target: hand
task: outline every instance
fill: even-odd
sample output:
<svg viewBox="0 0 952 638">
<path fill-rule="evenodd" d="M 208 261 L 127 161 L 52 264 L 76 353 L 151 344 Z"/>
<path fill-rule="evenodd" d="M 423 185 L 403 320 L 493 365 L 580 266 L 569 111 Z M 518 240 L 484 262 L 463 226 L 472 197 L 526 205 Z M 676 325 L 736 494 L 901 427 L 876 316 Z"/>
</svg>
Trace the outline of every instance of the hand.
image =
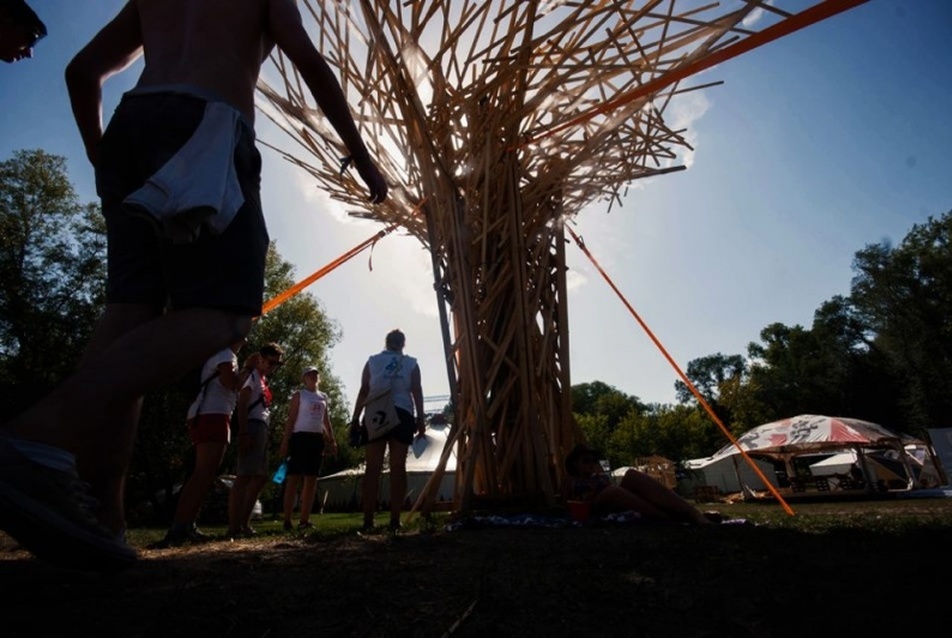
<svg viewBox="0 0 952 638">
<path fill-rule="evenodd" d="M 369 156 L 365 155 L 354 158 L 353 162 L 361 178 L 367 186 L 370 193 L 368 201 L 374 204 L 381 203 L 386 199 L 388 188 L 386 183 L 382 175 Z"/>
<path fill-rule="evenodd" d="M 260 359 L 260 354 L 256 352 L 248 356 L 245 360 L 243 366 L 244 369 L 249 371 L 254 370 L 258 366 Z"/>
</svg>

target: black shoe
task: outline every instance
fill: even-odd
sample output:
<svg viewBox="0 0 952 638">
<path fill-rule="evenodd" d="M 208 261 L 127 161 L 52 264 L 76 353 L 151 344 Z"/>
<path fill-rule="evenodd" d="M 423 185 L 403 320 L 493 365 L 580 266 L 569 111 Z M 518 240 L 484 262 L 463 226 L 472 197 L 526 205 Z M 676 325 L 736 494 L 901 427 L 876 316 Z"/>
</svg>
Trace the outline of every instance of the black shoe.
<svg viewBox="0 0 952 638">
<path fill-rule="evenodd" d="M 212 541 L 213 537 L 202 532 L 193 526 L 193 528 L 169 530 L 166 535 L 162 540 L 148 546 L 149 549 L 165 549 L 175 547 L 179 547 L 186 544 L 202 544 Z"/>
<path fill-rule="evenodd" d="M 313 523 L 309 522 L 301 522 L 298 526 L 298 530 L 311 529 L 315 528 L 314 527 Z"/>
<path fill-rule="evenodd" d="M 289 521 L 284 521 L 283 526 L 283 530 L 286 531 L 292 531 L 293 529 L 293 524 Z"/>
<path fill-rule="evenodd" d="M 165 549 L 174 547 L 178 547 L 185 544 L 187 540 L 187 530 L 169 530 L 163 539 L 147 546 L 148 549 Z"/>
<path fill-rule="evenodd" d="M 34 462 L 22 455 L 5 436 L 0 436 L 0 527 L 33 554 L 52 563 L 63 567 L 94 571 L 112 571 L 129 567 L 136 563 L 136 552 L 114 533 L 107 530 L 98 522 L 93 512 L 96 504 L 89 495 L 88 486 L 79 479 L 74 469 L 66 471 L 56 470 Z"/>
<path fill-rule="evenodd" d="M 206 543 L 212 541 L 214 537 L 202 532 L 195 527 L 193 527 L 185 531 L 186 538 L 189 543 L 198 544 Z"/>
</svg>

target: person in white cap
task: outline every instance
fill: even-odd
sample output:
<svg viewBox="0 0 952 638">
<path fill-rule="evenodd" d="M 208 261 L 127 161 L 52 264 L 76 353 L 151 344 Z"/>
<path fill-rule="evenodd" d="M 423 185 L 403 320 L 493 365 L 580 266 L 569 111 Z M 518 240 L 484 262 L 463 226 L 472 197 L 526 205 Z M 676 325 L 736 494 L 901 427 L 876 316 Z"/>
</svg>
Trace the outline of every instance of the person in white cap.
<svg viewBox="0 0 952 638">
<path fill-rule="evenodd" d="M 329 406 L 327 395 L 318 389 L 320 375 L 317 367 L 311 366 L 305 369 L 302 376 L 304 387 L 293 393 L 279 453 L 280 458 L 286 459 L 287 466 L 284 502 L 284 528 L 287 532 L 293 529 L 292 518 L 296 497 L 300 485 L 300 518 L 298 529 L 312 528 L 313 524 L 309 521 L 324 453 L 337 454 L 337 445 L 329 417 Z"/>
</svg>

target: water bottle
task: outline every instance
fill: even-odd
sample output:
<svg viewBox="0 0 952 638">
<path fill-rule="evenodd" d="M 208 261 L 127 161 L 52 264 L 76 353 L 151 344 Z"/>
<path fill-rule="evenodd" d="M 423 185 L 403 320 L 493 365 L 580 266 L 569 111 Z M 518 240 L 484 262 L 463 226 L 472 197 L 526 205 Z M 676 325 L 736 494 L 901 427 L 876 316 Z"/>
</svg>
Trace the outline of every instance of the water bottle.
<svg viewBox="0 0 952 638">
<path fill-rule="evenodd" d="M 272 478 L 273 483 L 278 484 L 282 484 L 285 479 L 287 471 L 287 461 L 284 459 L 278 467 L 274 474 Z"/>
</svg>

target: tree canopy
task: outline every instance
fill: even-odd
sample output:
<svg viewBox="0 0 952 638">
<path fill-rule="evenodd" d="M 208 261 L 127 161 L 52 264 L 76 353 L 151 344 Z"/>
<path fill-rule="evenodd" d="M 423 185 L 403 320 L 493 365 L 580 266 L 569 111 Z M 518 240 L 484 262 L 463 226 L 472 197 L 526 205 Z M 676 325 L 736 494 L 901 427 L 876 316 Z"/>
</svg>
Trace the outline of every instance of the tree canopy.
<svg viewBox="0 0 952 638">
<path fill-rule="evenodd" d="M 0 381 L 9 411 L 18 412 L 47 391 L 76 365 L 103 304 L 105 276 L 105 229 L 97 204 L 81 203 L 66 173 L 65 158 L 49 154 L 41 150 L 19 150 L 10 159 L 0 163 Z"/>
</svg>

